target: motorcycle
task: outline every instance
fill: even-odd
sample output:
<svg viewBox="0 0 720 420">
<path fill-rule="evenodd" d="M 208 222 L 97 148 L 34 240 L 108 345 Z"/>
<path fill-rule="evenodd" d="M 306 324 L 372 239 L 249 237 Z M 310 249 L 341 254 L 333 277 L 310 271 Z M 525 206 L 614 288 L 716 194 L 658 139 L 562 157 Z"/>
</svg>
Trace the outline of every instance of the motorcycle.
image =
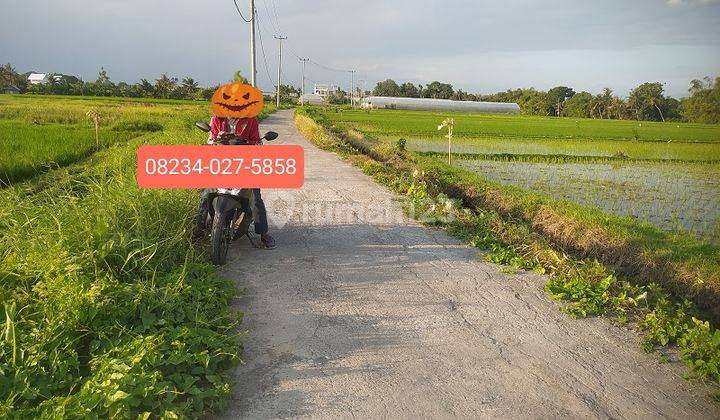
<svg viewBox="0 0 720 420">
<path fill-rule="evenodd" d="M 210 226 L 210 256 L 212 264 L 223 265 L 227 262 L 227 252 L 232 241 L 242 237 L 246 235 L 253 245 L 257 247 L 257 245 L 249 233 L 249 227 L 253 220 L 251 207 L 253 195 L 253 190 L 249 188 L 219 188 L 212 190 L 206 190 L 202 193 L 207 196 L 201 201 L 196 218 L 199 232 L 203 232 Z M 230 133 L 211 143 L 215 145 L 247 145 L 247 142 Z M 263 136 L 261 140 L 270 141 L 275 140 L 278 136 L 277 132 L 269 131 Z M 211 127 L 205 122 L 196 122 L 195 126 L 202 131 L 209 132 Z"/>
</svg>

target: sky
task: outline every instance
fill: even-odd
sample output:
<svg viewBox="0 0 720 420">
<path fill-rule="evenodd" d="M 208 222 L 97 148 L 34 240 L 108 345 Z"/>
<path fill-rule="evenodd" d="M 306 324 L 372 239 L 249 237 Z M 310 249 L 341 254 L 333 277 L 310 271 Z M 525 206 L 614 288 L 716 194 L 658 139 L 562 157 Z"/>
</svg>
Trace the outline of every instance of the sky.
<svg viewBox="0 0 720 420">
<path fill-rule="evenodd" d="M 287 35 L 283 51 L 283 82 L 300 86 L 301 73 L 300 56 L 312 59 L 306 66 L 306 91 L 316 82 L 350 87 L 351 75 L 339 69 L 355 69 L 355 82 L 369 90 L 379 81 L 389 78 L 424 85 L 436 79 L 473 93 L 490 93 L 521 87 L 533 87 L 544 90 L 560 84 L 595 93 L 608 86 L 622 97 L 641 82 L 664 82 L 667 95 L 685 97 L 691 79 L 720 76 L 720 0 L 438 0 L 256 0 L 258 35 L 258 85 L 269 92 L 276 83 L 278 46 L 275 34 Z M 10 62 L 18 71 L 57 72 L 94 80 L 102 65 L 114 81 L 138 82 L 142 77 L 152 81 L 164 73 L 180 78 L 190 76 L 205 86 L 228 81 L 236 69 L 250 76 L 249 26 L 238 13 L 232 0 L 32 0 L 2 0 L 0 19 L 0 63 Z M 236 0 L 245 18 L 249 17 L 249 0 Z"/>
</svg>

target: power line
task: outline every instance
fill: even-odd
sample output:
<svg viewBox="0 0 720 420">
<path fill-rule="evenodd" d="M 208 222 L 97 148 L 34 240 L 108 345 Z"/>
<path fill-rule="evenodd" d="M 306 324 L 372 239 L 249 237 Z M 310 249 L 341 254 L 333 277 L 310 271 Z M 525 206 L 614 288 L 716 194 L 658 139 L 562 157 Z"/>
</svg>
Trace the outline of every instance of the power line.
<svg viewBox="0 0 720 420">
<path fill-rule="evenodd" d="M 273 28 L 277 34 L 284 33 L 281 28 L 279 22 L 279 17 L 276 5 L 275 0 L 272 0 L 271 4 L 273 9 L 274 15 L 274 23 L 272 22 L 273 16 L 270 12 L 266 4 L 265 4 L 267 15 L 268 13 L 268 19 L 271 20 L 271 24 L 273 24 Z M 294 50 L 291 46 L 286 43 L 285 46 L 296 59 L 300 59 L 300 57 Z"/>
<path fill-rule="evenodd" d="M 252 22 L 253 19 L 252 18 L 249 20 L 245 18 L 240 9 L 237 3 L 237 0 L 233 0 L 234 2 L 235 7 L 238 13 L 245 22 L 248 23 Z"/>
<path fill-rule="evenodd" d="M 271 0 L 273 1 L 271 3 L 274 14 L 270 16 L 270 12 L 268 8 L 268 12 L 269 18 L 272 20 L 274 18 L 275 25 L 279 33 L 282 33 L 281 27 L 279 21 L 279 17 L 277 11 L 276 5 L 275 4 L 275 0 Z"/>
<path fill-rule="evenodd" d="M 262 39 L 262 31 L 258 31 L 261 50 L 263 57 L 264 66 L 269 80 L 271 84 L 272 82 L 272 76 L 271 76 L 269 71 L 269 67 L 267 63 L 267 58 L 264 49 L 264 47 Z M 257 12 L 257 9 L 255 9 L 255 18 L 257 19 L 259 16 Z M 262 26 L 258 20 L 258 25 L 259 23 L 262 28 Z"/>
<path fill-rule="evenodd" d="M 348 73 L 350 70 L 339 69 L 324 65 L 310 59 L 309 61 L 313 64 L 319 67 L 329 71 L 342 72 Z M 284 45 L 296 59 L 300 60 L 301 56 L 295 52 L 295 50 L 291 47 L 289 41 Z M 278 31 L 276 32 L 281 33 L 279 25 L 279 21 L 276 26 L 273 23 L 273 27 Z M 271 19 L 272 17 L 270 14 L 266 3 L 266 13 L 268 14 L 268 18 Z M 277 18 L 277 12 L 275 8 L 276 20 Z M 273 7 L 275 7 L 274 0 L 273 1 Z"/>
<path fill-rule="evenodd" d="M 267 17 L 271 22 L 272 24 L 272 16 L 269 11 L 266 4 L 265 9 L 267 13 Z M 277 38 L 277 35 L 275 35 L 271 34 L 269 30 L 265 34 L 273 37 Z M 282 78 L 287 79 L 284 72 L 283 73 L 282 69 L 280 70 L 282 77 Z M 278 33 L 280 33 L 279 28 L 279 23 L 277 26 L 273 25 L 274 29 L 278 29 Z M 282 37 L 284 41 L 285 39 L 286 41 L 287 37 Z M 282 46 L 286 46 L 285 42 Z M 269 70 L 265 71 L 269 74 Z M 261 49 L 262 47 L 262 40 L 261 42 Z M 269 66 L 265 66 L 269 69 Z M 262 25 L 260 26 L 264 28 Z M 265 61 L 266 63 L 266 58 Z"/>
<path fill-rule="evenodd" d="M 272 16 L 269 10 L 267 3 L 267 1 L 264 1 L 263 3 L 269 20 L 274 29 L 277 34 L 281 33 L 279 26 L 275 23 L 277 22 L 273 22 Z"/>
<path fill-rule="evenodd" d="M 302 58 L 292 47 L 288 41 L 285 46 L 293 57 L 303 62 L 303 66 L 307 61 L 317 67 L 327 71 L 339 73 L 350 73 L 351 77 L 351 86 L 350 90 L 352 91 L 353 87 L 352 78 L 353 80 L 355 70 L 343 69 L 325 65 L 309 58 Z M 281 33 L 279 22 L 279 17 L 275 0 L 266 0 L 264 6 L 270 24 L 277 33 Z M 261 49 L 263 56 L 264 67 L 269 80 L 272 82 L 272 77 L 270 73 L 266 55 L 262 39 L 262 29 L 259 31 Z M 254 8 L 255 14 L 251 20 L 258 19 L 258 25 L 260 18 L 256 8 Z M 237 5 L 237 0 L 234 0 L 237 10 L 246 22 L 251 22 L 244 18 Z M 272 7 L 274 15 L 270 13 L 270 9 L 267 4 L 268 1 L 272 2 Z M 261 25 L 260 24 L 261 29 L 265 26 Z M 270 31 L 270 28 L 264 30 Z"/>
<path fill-rule="evenodd" d="M 262 28 L 259 32 L 260 36 L 260 40 L 261 48 L 263 54 L 263 58 L 266 70 L 266 73 L 270 82 L 273 83 L 272 80 L 273 80 L 271 76 L 270 75 L 269 67 L 267 63 L 267 60 L 266 55 L 264 51 L 264 46 L 262 40 L 262 29 L 265 29 L 265 26 L 261 25 L 259 21 L 258 22 L 259 26 Z M 271 20 L 272 16 L 270 15 L 266 5 L 265 4 L 266 10 L 267 13 L 268 11 L 268 19 Z M 267 34 L 273 37 L 275 37 L 275 35 L 271 34 L 268 30 Z M 259 20 L 260 19 L 259 14 L 257 16 Z M 257 13 L 257 8 L 256 11 Z"/>
<path fill-rule="evenodd" d="M 287 47 L 290 51 L 293 56 L 297 59 L 301 59 L 301 56 L 296 53 L 289 44 Z"/>
<path fill-rule="evenodd" d="M 327 66 L 326 66 L 315 61 L 311 59 L 310 58 L 309 62 L 315 65 L 328 71 L 339 72 L 347 73 L 351 71 L 352 70 L 340 69 Z"/>
<path fill-rule="evenodd" d="M 271 0 L 274 13 L 276 21 L 278 28 L 280 27 L 279 22 L 279 17 L 277 11 L 276 5 L 276 1 L 275 0 Z"/>
</svg>

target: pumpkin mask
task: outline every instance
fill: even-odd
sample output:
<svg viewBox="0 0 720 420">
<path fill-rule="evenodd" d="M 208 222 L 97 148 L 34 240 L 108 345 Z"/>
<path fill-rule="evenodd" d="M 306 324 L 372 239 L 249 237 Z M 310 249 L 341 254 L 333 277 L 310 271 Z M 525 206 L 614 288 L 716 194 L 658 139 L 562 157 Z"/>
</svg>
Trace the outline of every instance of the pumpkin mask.
<svg viewBox="0 0 720 420">
<path fill-rule="evenodd" d="M 263 107 L 264 101 L 262 92 L 258 89 L 250 85 L 239 82 L 234 82 L 229 84 L 221 86 L 216 90 L 211 99 L 211 104 L 214 115 L 227 118 L 248 118 L 258 116 Z"/>
</svg>

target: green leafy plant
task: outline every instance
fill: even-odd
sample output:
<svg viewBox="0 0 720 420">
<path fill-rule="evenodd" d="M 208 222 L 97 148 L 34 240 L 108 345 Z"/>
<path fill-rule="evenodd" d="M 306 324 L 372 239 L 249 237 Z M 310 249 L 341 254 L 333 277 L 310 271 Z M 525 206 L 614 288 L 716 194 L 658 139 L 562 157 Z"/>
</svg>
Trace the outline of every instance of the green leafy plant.
<svg viewBox="0 0 720 420">
<path fill-rule="evenodd" d="M 720 330 L 713 329 L 707 321 L 701 321 L 693 317 L 691 327 L 689 327 L 679 341 L 681 356 L 689 368 L 700 377 L 708 378 L 720 383 Z"/>
<path fill-rule="evenodd" d="M 94 151 L 81 161 L 33 175 L 32 179 L 0 189 L 0 331 L 0 418 L 194 418 L 218 411 L 226 402 L 230 387 L 224 375 L 228 368 L 239 361 L 240 349 L 237 328 L 239 314 L 231 310 L 230 301 L 238 293 L 231 281 L 220 277 L 191 239 L 192 217 L 196 207 L 196 191 L 142 190 L 136 184 L 136 151 L 139 145 L 172 143 L 199 144 L 205 139 L 191 130 L 192 122 L 208 117 L 205 105 L 196 103 L 144 106 L 128 101 L 107 108 L 107 122 L 122 128 L 163 128 L 164 132 L 147 130 L 137 138 L 120 137 L 127 131 L 107 131 L 108 137 L 117 136 L 128 142 L 113 141 L 114 147 Z M 82 123 L 88 103 L 101 107 L 108 100 L 23 98 L 22 112 L 35 112 L 28 104 L 41 101 L 48 117 L 54 115 L 53 107 L 59 107 L 70 125 Z M 17 155 L 33 153 L 32 149 L 20 148 Z"/>
<path fill-rule="evenodd" d="M 674 304 L 669 300 L 667 296 L 662 296 L 658 300 L 653 309 L 644 316 L 639 323 L 639 327 L 647 333 L 643 338 L 643 349 L 649 353 L 657 346 L 665 346 L 676 344 L 688 331 L 690 327 L 688 311 L 692 309 L 692 304 L 687 300 L 678 304 Z"/>
<path fill-rule="evenodd" d="M 472 208 L 454 207 L 452 222 L 442 224 L 452 233 L 468 241 L 470 245 L 489 250 L 486 258 L 491 262 L 547 273 L 548 281 L 545 287 L 553 299 L 563 302 L 563 309 L 574 318 L 602 315 L 612 316 L 621 324 L 635 320 L 644 334 L 643 347 L 647 352 L 677 343 L 688 368 L 696 375 L 718 381 L 717 368 L 720 357 L 720 333 L 709 322 L 698 320 L 700 310 L 689 300 L 676 301 L 661 284 L 654 282 L 637 282 L 610 269 L 597 259 L 575 258 L 556 248 L 545 232 L 530 224 L 527 217 L 540 209 L 546 210 L 548 202 L 541 198 L 513 188 L 503 188 L 455 168 L 450 168 L 435 156 L 421 157 L 416 153 L 409 154 L 403 162 L 391 161 L 379 165 L 370 154 L 355 149 L 345 149 L 349 160 L 373 168 L 372 175 L 379 181 L 407 195 L 410 200 L 431 206 L 454 195 L 462 198 L 465 203 L 481 203 L 486 206 L 475 204 Z M 332 131 L 324 124 L 330 124 L 322 115 L 310 113 L 317 122 L 307 117 L 308 111 L 303 109 L 296 118 L 303 120 L 301 128 L 312 141 L 321 137 L 324 147 L 342 148 L 347 146 L 343 132 L 335 126 Z M 648 238 L 648 242 L 657 241 L 656 237 Z M 706 284 L 695 280 L 698 285 Z"/>
</svg>

